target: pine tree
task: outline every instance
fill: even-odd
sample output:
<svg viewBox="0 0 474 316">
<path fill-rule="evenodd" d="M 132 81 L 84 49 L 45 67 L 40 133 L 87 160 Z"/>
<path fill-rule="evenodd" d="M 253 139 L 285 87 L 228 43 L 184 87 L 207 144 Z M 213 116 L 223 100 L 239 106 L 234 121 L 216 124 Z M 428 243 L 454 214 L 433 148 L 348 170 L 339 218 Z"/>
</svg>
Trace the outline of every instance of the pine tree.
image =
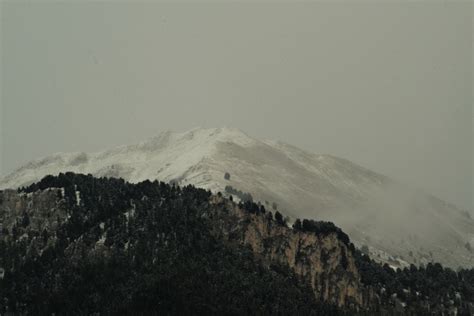
<svg viewBox="0 0 474 316">
<path fill-rule="evenodd" d="M 293 225 L 293 229 L 299 231 L 303 230 L 302 229 L 302 224 L 300 219 L 296 219 L 296 220 Z"/>
<path fill-rule="evenodd" d="M 278 211 L 276 211 L 275 215 L 275 219 L 278 224 L 280 225 L 284 225 L 286 224 L 281 213 Z"/>
</svg>

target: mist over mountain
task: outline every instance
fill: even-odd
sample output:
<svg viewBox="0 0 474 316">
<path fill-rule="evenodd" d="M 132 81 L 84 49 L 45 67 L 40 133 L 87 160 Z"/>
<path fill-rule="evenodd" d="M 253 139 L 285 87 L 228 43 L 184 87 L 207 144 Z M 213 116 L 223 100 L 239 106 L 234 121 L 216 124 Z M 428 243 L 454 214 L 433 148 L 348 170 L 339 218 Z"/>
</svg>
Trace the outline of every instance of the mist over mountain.
<svg viewBox="0 0 474 316">
<path fill-rule="evenodd" d="M 328 155 L 317 155 L 281 142 L 255 139 L 236 129 L 225 128 L 203 129 L 199 128 L 184 133 L 164 132 L 158 136 L 134 145 L 122 146 L 97 153 L 59 153 L 30 163 L 14 171 L 0 180 L 0 188 L 17 188 L 36 182 L 46 175 L 69 171 L 92 174 L 97 177 L 119 177 L 134 183 L 149 179 L 175 183 L 181 185 L 191 185 L 247 200 L 249 196 L 255 201 L 259 201 L 268 208 L 274 208 L 292 220 L 299 217 L 333 221 L 347 232 L 356 245 L 372 255 L 376 259 L 396 267 L 407 267 L 410 263 L 425 265 L 429 262 L 440 262 L 455 269 L 460 266 L 469 267 L 474 266 L 474 222 L 467 212 L 426 193 L 417 190 L 343 159 Z"/>
<path fill-rule="evenodd" d="M 229 1 L 40 1 L 0 1 L 0 316 L 60 315 L 175 315 L 474 316 L 474 153 L 472 1 Z"/>
</svg>

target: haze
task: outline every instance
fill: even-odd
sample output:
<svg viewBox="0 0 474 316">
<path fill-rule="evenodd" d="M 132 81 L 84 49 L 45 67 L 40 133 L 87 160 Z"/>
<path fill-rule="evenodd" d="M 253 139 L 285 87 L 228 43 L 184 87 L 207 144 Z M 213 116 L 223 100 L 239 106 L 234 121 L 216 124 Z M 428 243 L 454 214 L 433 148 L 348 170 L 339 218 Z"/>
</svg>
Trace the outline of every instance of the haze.
<svg viewBox="0 0 474 316">
<path fill-rule="evenodd" d="M 281 140 L 317 153 L 327 153 L 342 157 L 426 191 L 466 209 L 473 210 L 473 113 L 472 74 L 473 70 L 472 3 L 466 2 L 314 3 L 282 4 L 254 3 L 113 3 L 23 3 L 1 2 L 1 105 L 0 170 L 3 175 L 28 161 L 59 151 L 95 151 L 148 138 L 164 130 L 187 130 L 194 127 L 237 127 L 255 137 Z"/>
</svg>

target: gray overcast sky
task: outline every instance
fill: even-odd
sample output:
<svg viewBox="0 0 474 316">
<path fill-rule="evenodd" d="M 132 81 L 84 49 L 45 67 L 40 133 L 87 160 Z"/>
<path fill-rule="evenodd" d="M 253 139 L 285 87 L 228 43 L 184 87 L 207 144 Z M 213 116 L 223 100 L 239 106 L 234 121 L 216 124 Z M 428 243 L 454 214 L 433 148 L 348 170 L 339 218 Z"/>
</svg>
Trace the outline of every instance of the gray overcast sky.
<svg viewBox="0 0 474 316">
<path fill-rule="evenodd" d="M 29 160 L 60 151 L 94 151 L 147 138 L 167 129 L 186 130 L 197 126 L 212 127 L 226 126 L 239 128 L 256 137 L 282 140 L 312 151 L 337 155 L 425 190 L 472 211 L 473 184 L 472 2 L 453 3 L 403 2 L 379 3 L 321 3 L 277 4 L 233 3 L 229 4 L 97 3 L 42 3 L 36 4 L 1 2 L 1 43 L 2 173 L 7 173 Z"/>
</svg>

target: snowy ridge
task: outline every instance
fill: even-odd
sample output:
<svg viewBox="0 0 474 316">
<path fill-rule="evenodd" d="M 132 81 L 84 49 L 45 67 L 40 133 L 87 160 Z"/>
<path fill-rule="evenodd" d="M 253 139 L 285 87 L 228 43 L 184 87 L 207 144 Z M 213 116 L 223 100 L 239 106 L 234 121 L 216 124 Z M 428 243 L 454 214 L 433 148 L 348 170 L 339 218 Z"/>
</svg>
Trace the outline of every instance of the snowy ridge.
<svg viewBox="0 0 474 316">
<path fill-rule="evenodd" d="M 13 188 L 21 186 L 37 181 L 47 174 L 57 174 L 63 171 L 90 173 L 100 176 L 120 176 L 131 182 L 136 182 L 148 179 L 159 179 L 165 181 L 170 181 L 179 177 L 183 173 L 207 158 L 215 154 L 217 143 L 231 141 L 242 146 L 250 146 L 254 141 L 250 138 L 236 129 L 195 129 L 184 133 L 175 133 L 168 131 L 148 140 L 135 145 L 123 146 L 102 152 L 89 154 L 85 153 L 58 153 L 29 163 L 0 180 L 0 188 Z"/>
<path fill-rule="evenodd" d="M 384 176 L 340 158 L 328 155 L 317 155 L 278 141 L 260 141 L 236 129 L 225 128 L 197 129 L 179 133 L 168 131 L 137 144 L 118 147 L 97 153 L 59 153 L 29 163 L 0 180 L 0 189 L 20 187 L 37 181 L 46 175 L 69 171 L 92 174 L 99 177 L 121 177 L 130 182 L 139 182 L 147 179 L 178 183 L 182 185 L 190 184 L 215 191 L 225 192 L 225 187 L 229 185 L 238 190 L 251 193 L 255 200 L 268 202 L 267 209 L 275 202 L 281 212 L 293 218 L 299 217 L 331 220 L 344 229 L 359 246 L 368 245 L 374 255 L 391 264 L 424 263 L 434 260 L 454 267 L 474 265 L 474 254 L 465 247 L 468 241 L 474 249 L 474 221 L 454 206 L 426 194 L 399 184 Z M 227 171 L 231 176 L 229 180 L 223 178 Z"/>
</svg>

